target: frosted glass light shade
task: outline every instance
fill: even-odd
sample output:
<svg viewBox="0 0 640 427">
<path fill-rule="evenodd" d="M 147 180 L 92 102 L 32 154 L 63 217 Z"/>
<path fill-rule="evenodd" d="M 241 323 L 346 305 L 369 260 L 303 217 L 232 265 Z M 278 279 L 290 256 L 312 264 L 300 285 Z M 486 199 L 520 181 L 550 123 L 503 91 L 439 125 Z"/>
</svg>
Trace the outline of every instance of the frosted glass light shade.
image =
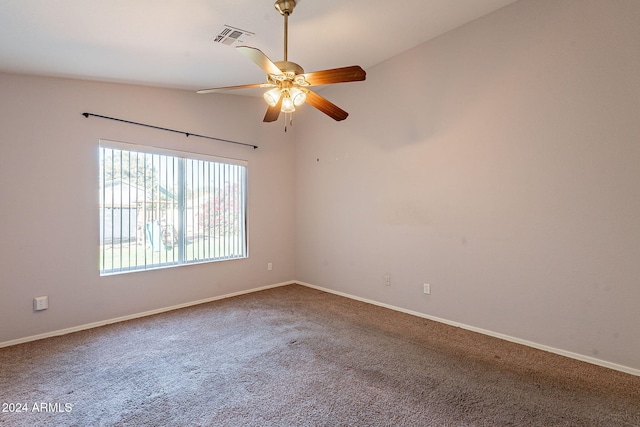
<svg viewBox="0 0 640 427">
<path fill-rule="evenodd" d="M 305 103 L 306 99 L 306 93 L 303 91 L 297 88 L 292 88 L 290 91 L 290 95 L 292 99 L 295 106 L 299 106 Z"/>
<path fill-rule="evenodd" d="M 287 113 L 291 113 L 295 111 L 295 107 L 293 102 L 290 96 L 289 95 L 285 95 L 282 101 L 281 112 Z"/>
<path fill-rule="evenodd" d="M 274 88 L 264 93 L 263 97 L 266 102 L 269 106 L 276 106 L 281 95 L 280 91 L 278 88 Z"/>
</svg>

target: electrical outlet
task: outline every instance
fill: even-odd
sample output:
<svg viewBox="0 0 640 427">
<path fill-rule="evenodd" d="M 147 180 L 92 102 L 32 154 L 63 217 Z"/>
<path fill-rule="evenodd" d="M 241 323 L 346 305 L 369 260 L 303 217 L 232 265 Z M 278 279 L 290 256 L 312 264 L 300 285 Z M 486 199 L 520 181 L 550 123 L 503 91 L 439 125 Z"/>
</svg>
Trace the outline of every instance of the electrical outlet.
<svg viewBox="0 0 640 427">
<path fill-rule="evenodd" d="M 33 299 L 33 303 L 34 311 L 40 311 L 44 310 L 48 308 L 48 296 L 41 296 Z"/>
<path fill-rule="evenodd" d="M 384 279 L 385 286 L 389 286 L 391 285 L 390 280 L 390 275 L 386 275 L 385 274 Z"/>
<path fill-rule="evenodd" d="M 426 282 L 423 286 L 423 290 L 424 294 L 430 294 L 430 284 L 426 284 Z"/>
<path fill-rule="evenodd" d="M 273 269 L 273 265 L 272 263 L 268 263 L 267 265 L 267 269 L 268 271 L 272 271 Z"/>
</svg>

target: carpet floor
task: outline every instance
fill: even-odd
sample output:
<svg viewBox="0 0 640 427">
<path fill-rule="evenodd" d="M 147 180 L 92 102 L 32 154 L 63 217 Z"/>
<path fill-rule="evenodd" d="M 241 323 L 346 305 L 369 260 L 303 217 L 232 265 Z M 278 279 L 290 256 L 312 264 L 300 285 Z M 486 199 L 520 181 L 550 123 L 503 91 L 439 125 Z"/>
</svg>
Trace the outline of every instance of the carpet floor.
<svg viewBox="0 0 640 427">
<path fill-rule="evenodd" d="M 640 378 L 416 317 L 304 287 L 290 285 L 89 330 L 0 349 L 0 426 L 614 426 L 640 426 Z"/>
</svg>

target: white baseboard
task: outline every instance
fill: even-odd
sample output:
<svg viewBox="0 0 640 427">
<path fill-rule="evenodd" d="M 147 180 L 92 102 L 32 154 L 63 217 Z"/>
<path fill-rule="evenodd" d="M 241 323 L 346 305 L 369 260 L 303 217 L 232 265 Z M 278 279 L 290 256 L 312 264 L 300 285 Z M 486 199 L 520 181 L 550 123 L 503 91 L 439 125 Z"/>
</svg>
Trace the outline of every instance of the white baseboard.
<svg viewBox="0 0 640 427">
<path fill-rule="evenodd" d="M 208 298 L 153 310 L 68 328 L 8 341 L 0 342 L 0 348 L 71 333 L 157 314 L 219 300 L 292 284 L 297 284 L 318 290 L 389 309 L 475 332 L 512 342 L 552 353 L 633 375 L 640 376 L 640 369 L 637 369 L 572 352 L 544 345 L 499 333 L 456 322 L 368 299 L 299 281 L 293 280 L 275 284 Z"/>
<path fill-rule="evenodd" d="M 318 290 L 382 307 L 407 314 L 423 318 L 456 327 L 512 342 L 567 357 L 611 369 L 637 376 L 640 376 L 640 370 L 587 356 L 581 354 L 559 349 L 491 331 L 437 317 L 391 305 L 341 292 L 299 281 L 295 281 L 295 283 Z"/>
<path fill-rule="evenodd" d="M 91 323 L 64 329 L 26 337 L 8 341 L 0 342 L 0 348 L 24 343 L 28 342 L 71 333 L 94 328 L 125 321 L 153 315 L 214 301 L 233 297 L 269 289 L 288 285 L 298 283 L 294 281 L 290 281 L 261 287 L 208 298 L 167 307 L 120 317 Z"/>
</svg>

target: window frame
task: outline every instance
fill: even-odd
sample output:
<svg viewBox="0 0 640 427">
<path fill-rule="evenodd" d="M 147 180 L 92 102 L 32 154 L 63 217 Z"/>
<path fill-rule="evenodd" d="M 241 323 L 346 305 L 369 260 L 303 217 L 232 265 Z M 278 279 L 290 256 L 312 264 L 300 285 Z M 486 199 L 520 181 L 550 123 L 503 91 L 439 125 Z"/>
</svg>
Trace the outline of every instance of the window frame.
<svg viewBox="0 0 640 427">
<path fill-rule="evenodd" d="M 214 262 L 249 258 L 248 229 L 248 161 L 195 152 L 100 139 L 98 144 L 99 220 L 99 274 L 103 276 Z M 150 184 L 146 177 L 148 165 L 144 165 L 144 199 L 141 203 L 136 192 L 136 209 L 135 246 L 137 251 L 139 232 L 143 233 L 144 262 L 140 264 L 137 258 L 134 266 L 131 262 L 131 221 L 130 204 L 127 220 L 128 230 L 123 228 L 123 201 L 131 202 L 131 187 L 138 186 L 138 182 L 133 184 L 122 177 L 114 179 L 115 167 L 111 165 L 111 224 L 106 228 L 106 210 L 107 182 L 104 167 L 106 160 L 103 156 L 106 150 L 118 150 L 122 153 L 130 153 L 128 161 L 132 161 L 130 155 L 142 156 L 147 163 L 149 156 L 162 162 L 172 162 L 171 182 L 173 191 L 168 191 L 167 181 L 162 188 L 162 177 L 156 178 L 153 164 L 150 171 L 153 177 Z M 157 236 L 165 251 L 165 260 L 160 253 L 155 263 L 153 259 L 157 248 L 152 245 L 151 262 L 147 263 L 148 246 L 157 230 L 152 232 L 149 227 L 150 222 L 156 222 L 162 231 Z M 107 249 L 107 231 L 110 231 L 112 251 L 114 247 L 115 235 L 119 235 L 120 255 L 119 264 L 115 265 L 113 253 L 109 269 L 105 256 Z M 152 215 L 152 221 L 147 217 L 149 203 L 152 211 L 164 202 L 166 215 L 171 204 L 171 223 L 165 216 L 165 227 L 172 232 L 165 233 L 161 219 L 161 207 L 157 208 L 159 216 Z M 211 214 L 211 205 L 218 210 L 222 198 L 225 208 L 229 211 L 227 196 L 234 203 L 233 215 L 221 217 Z M 199 176 L 194 179 L 194 168 L 198 165 L 209 168 L 208 183 L 199 180 Z M 171 250 L 178 249 L 178 256 L 173 252 L 171 260 L 167 259 L 165 234 L 171 234 Z M 112 187 L 120 180 L 120 204 L 116 205 L 113 201 L 115 191 Z M 122 252 L 124 232 L 127 238 L 127 263 L 123 263 Z M 211 223 L 211 217 L 222 218 L 225 225 L 220 227 L 221 221 L 217 222 L 217 235 L 211 234 L 216 225 Z M 199 249 L 202 245 L 202 254 L 198 250 L 198 256 L 194 258 L 188 254 L 187 246 L 191 243 L 194 257 L 196 249 L 195 240 Z M 120 209 L 119 228 L 113 228 L 116 207 Z M 142 232 L 137 214 L 138 209 L 143 209 L 144 226 Z M 233 229 L 237 229 L 232 240 L 227 238 L 228 228 Z M 156 192 L 158 198 L 148 199 L 147 191 Z M 211 242 L 217 237 L 218 241 L 217 253 Z M 206 216 L 208 222 L 201 224 L 200 215 Z M 129 189 L 125 199 L 124 192 L 125 180 Z M 196 189 L 188 187 L 198 183 L 196 199 Z M 122 174 L 122 162 L 117 171 Z M 164 201 L 160 198 L 160 191 L 165 197 Z M 175 169 L 176 162 L 183 165 Z M 218 171 L 211 176 L 211 169 Z M 208 230 L 201 234 L 200 228 Z M 220 229 L 225 229 L 223 238 Z M 189 209 L 192 217 L 189 223 Z M 140 171 L 136 165 L 136 174 Z M 230 219 L 233 225 L 227 225 Z"/>
</svg>

